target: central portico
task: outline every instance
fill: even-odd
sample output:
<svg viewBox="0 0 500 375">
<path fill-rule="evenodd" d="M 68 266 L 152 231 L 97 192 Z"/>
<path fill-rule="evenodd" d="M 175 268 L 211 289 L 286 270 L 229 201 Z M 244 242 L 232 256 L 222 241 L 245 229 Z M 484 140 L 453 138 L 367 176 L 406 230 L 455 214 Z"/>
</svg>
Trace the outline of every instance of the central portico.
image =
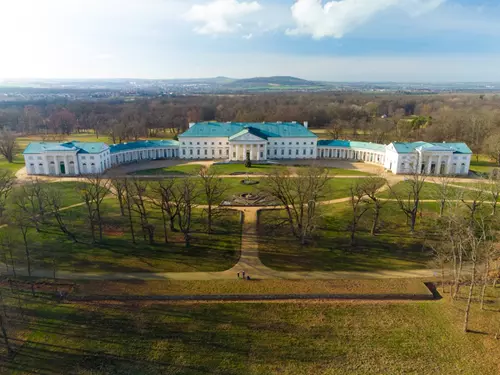
<svg viewBox="0 0 500 375">
<path fill-rule="evenodd" d="M 267 137 L 261 132 L 259 130 L 252 127 L 247 127 L 229 138 L 230 152 L 229 159 L 233 161 L 239 161 L 246 160 L 248 153 L 250 160 L 256 161 L 267 160 Z"/>
</svg>

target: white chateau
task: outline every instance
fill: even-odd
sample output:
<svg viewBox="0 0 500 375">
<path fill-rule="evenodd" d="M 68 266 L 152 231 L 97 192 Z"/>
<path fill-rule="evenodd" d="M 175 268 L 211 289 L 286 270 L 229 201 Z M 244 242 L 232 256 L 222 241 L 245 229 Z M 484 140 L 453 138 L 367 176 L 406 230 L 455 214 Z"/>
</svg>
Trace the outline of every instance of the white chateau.
<svg viewBox="0 0 500 375">
<path fill-rule="evenodd" d="M 395 174 L 401 174 L 417 172 L 432 175 L 468 175 L 472 153 L 465 143 L 394 142 L 387 145 L 364 142 L 337 140 L 318 140 L 317 136 L 308 129 L 308 123 L 286 122 L 266 123 L 203 122 L 189 124 L 189 129 L 179 136 L 179 141 L 137 141 L 108 146 L 102 142 L 78 142 L 74 141 L 62 143 L 48 142 L 31 142 L 23 152 L 28 175 L 73 176 L 91 174 L 101 174 L 113 166 L 145 160 L 174 159 L 233 161 L 244 161 L 248 155 L 251 160 L 258 162 L 301 159 L 337 159 L 353 161 L 362 161 L 379 165 Z"/>
</svg>

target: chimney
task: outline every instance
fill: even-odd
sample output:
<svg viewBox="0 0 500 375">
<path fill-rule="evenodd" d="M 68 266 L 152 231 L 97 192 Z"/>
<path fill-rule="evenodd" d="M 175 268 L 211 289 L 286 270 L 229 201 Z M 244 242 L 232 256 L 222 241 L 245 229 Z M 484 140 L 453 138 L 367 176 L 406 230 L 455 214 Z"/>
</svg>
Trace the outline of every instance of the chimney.
<svg viewBox="0 0 500 375">
<path fill-rule="evenodd" d="M 189 128 L 190 128 L 194 125 L 196 124 L 193 122 L 189 122 Z"/>
<path fill-rule="evenodd" d="M 308 128 L 308 121 L 304 121 L 304 123 L 303 124 L 306 129 Z"/>
</svg>

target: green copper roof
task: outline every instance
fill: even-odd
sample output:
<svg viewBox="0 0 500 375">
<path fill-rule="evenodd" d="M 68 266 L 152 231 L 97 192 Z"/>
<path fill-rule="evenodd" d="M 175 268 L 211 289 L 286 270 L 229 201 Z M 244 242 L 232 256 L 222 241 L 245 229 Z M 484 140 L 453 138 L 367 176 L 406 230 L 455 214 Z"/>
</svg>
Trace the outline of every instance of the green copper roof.
<svg viewBox="0 0 500 375">
<path fill-rule="evenodd" d="M 179 145 L 179 141 L 169 140 L 142 140 L 140 141 L 130 142 L 113 145 L 110 146 L 110 152 L 113 153 L 133 150 L 147 148 L 163 148 L 175 146 Z"/>
<path fill-rule="evenodd" d="M 352 141 L 344 140 L 319 140 L 318 143 L 318 147 L 341 147 L 361 149 L 365 149 L 374 151 L 385 152 L 385 145 L 375 143 L 367 142 Z"/>
<path fill-rule="evenodd" d="M 466 154 L 472 154 L 472 152 L 468 146 L 464 143 L 449 143 L 445 142 L 441 143 L 433 143 L 418 141 L 420 142 L 393 142 L 392 144 L 398 153 L 412 153 L 416 149 L 420 147 L 425 150 L 435 148 L 436 150 L 440 149 L 444 151 L 451 151 L 455 153 Z"/>
<path fill-rule="evenodd" d="M 258 130 L 262 136 L 268 137 L 306 137 L 317 138 L 317 136 L 306 128 L 301 124 L 292 122 L 274 123 L 267 122 L 261 123 L 243 123 L 233 122 L 229 123 L 219 122 L 201 122 L 195 124 L 189 129 L 178 137 L 180 138 L 187 137 L 230 137 L 240 132 L 246 128 L 252 128 Z"/>
<path fill-rule="evenodd" d="M 250 127 L 248 127 L 243 129 L 237 133 L 229 137 L 229 140 L 232 140 L 241 136 L 248 133 L 260 138 L 265 139 L 267 139 L 267 136 L 263 132 L 256 128 Z"/>
<path fill-rule="evenodd" d="M 66 152 L 64 151 L 91 154 L 96 154 L 105 151 L 108 147 L 105 143 L 101 142 L 80 142 L 73 141 L 69 142 L 60 143 L 56 142 L 31 142 L 26 148 L 22 154 L 37 154 L 45 152 Z"/>
</svg>

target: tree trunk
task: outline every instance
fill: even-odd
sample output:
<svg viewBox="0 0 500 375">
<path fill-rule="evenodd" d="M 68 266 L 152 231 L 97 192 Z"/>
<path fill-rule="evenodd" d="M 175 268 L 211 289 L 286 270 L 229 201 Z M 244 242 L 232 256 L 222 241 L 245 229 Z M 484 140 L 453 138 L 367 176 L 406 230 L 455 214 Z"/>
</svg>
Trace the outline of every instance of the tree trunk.
<svg viewBox="0 0 500 375">
<path fill-rule="evenodd" d="M 378 207 L 375 209 L 373 222 L 371 230 L 371 235 L 374 236 L 377 230 L 379 218 L 380 212 L 380 208 Z"/>
<path fill-rule="evenodd" d="M 476 261 L 474 259 L 472 266 L 471 282 L 468 295 L 467 303 L 465 311 L 464 324 L 463 328 L 464 332 L 468 332 L 468 325 L 472 300 L 474 287 L 475 283 L 476 265 Z"/>
<path fill-rule="evenodd" d="M 355 235 L 357 224 L 355 220 L 354 219 L 351 225 L 350 243 L 350 245 L 352 248 L 355 244 Z"/>
<path fill-rule="evenodd" d="M 486 262 L 485 269 L 483 284 L 482 286 L 480 300 L 480 310 L 484 310 L 484 301 L 485 293 L 488 283 L 489 269 L 490 267 L 488 259 Z"/>
<path fill-rule="evenodd" d="M 167 218 L 165 212 L 165 211 L 163 208 L 161 209 L 163 222 L 164 236 L 164 242 L 167 243 L 168 243 L 168 239 L 167 224 Z"/>
<path fill-rule="evenodd" d="M 415 229 L 417 217 L 417 212 L 413 213 L 412 212 L 410 219 L 410 232 L 413 233 L 415 232 Z"/>
<path fill-rule="evenodd" d="M 120 213 L 123 218 L 125 215 L 125 211 L 124 206 L 123 197 L 121 193 L 118 193 L 118 198 L 120 209 Z"/>
<path fill-rule="evenodd" d="M 5 326 L 5 323 L 3 318 L 0 313 L 0 326 L 2 333 L 2 335 L 4 339 L 5 345 L 8 351 L 9 356 L 13 355 L 14 353 L 14 352 L 10 344 Z"/>
<path fill-rule="evenodd" d="M 130 230 L 133 244 L 136 244 L 136 240 L 135 235 L 133 222 L 132 213 L 131 207 L 128 198 L 127 200 L 127 209 L 128 213 Z"/>
<path fill-rule="evenodd" d="M 443 217 L 445 205 L 445 200 L 441 200 L 440 202 L 440 206 L 439 215 L 441 217 Z"/>
<path fill-rule="evenodd" d="M 211 234 L 212 232 L 212 204 L 210 203 L 208 203 L 207 215 L 208 225 L 208 233 Z"/>
</svg>

